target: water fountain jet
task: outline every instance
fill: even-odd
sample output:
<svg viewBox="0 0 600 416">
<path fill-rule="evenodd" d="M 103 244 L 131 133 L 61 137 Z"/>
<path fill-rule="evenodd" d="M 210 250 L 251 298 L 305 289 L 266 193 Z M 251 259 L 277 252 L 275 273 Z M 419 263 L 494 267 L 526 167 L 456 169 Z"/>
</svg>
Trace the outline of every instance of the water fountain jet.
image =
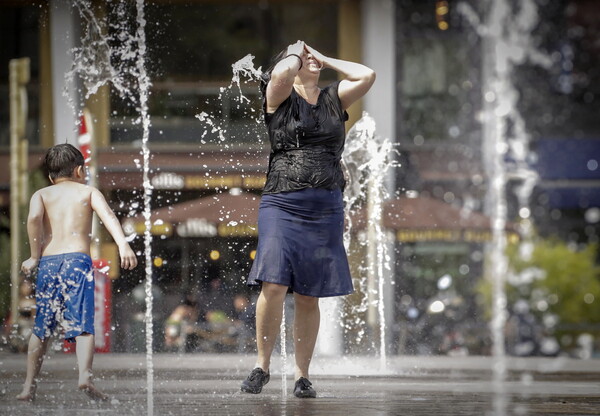
<svg viewBox="0 0 600 416">
<path fill-rule="evenodd" d="M 83 81 L 86 88 L 85 99 L 95 94 L 101 86 L 110 84 L 119 94 L 124 99 L 135 105 L 140 115 L 134 122 L 142 125 L 141 153 L 143 158 L 142 172 L 143 184 L 143 213 L 145 225 L 144 240 L 146 308 L 145 315 L 147 383 L 147 414 L 151 416 L 153 412 L 153 381 L 154 377 L 153 366 L 153 318 L 152 314 L 153 300 L 152 288 L 151 213 L 152 186 L 149 179 L 150 152 L 148 147 L 149 133 L 151 123 L 148 105 L 149 90 L 151 83 L 145 67 L 146 49 L 144 0 L 136 0 L 135 7 L 136 14 L 135 33 L 130 33 L 128 29 L 122 22 L 112 26 L 116 31 L 117 47 L 111 46 L 110 38 L 107 32 L 109 26 L 106 20 L 98 19 L 93 10 L 92 2 L 88 0 L 78 0 L 72 4 L 81 17 L 84 24 L 84 34 L 81 40 L 81 46 L 73 50 L 73 66 L 65 77 L 70 78 L 77 76 Z M 126 6 L 122 1 L 115 6 L 116 13 L 126 22 L 127 13 Z"/>
<path fill-rule="evenodd" d="M 387 321 L 385 307 L 385 299 L 386 285 L 394 283 L 386 281 L 385 277 L 391 270 L 391 258 L 390 241 L 382 225 L 383 202 L 390 197 L 385 185 L 390 169 L 399 165 L 394 160 L 394 145 L 389 139 L 376 136 L 375 120 L 364 112 L 363 117 L 354 125 L 348 134 L 342 158 L 349 178 L 344 198 L 349 220 L 348 229 L 344 237 L 346 250 L 350 250 L 350 241 L 352 230 L 352 215 L 360 209 L 366 210 L 366 239 L 361 245 L 367 249 L 366 282 L 361 281 L 361 290 L 366 292 L 366 296 L 359 308 L 367 311 L 367 324 L 374 328 L 379 322 L 379 344 L 380 370 L 385 371 L 387 358 Z"/>
<path fill-rule="evenodd" d="M 508 221 L 507 184 L 510 180 L 521 180 L 521 191 L 518 196 L 521 205 L 527 204 L 537 176 L 530 168 L 529 139 L 524 120 L 517 109 L 519 94 L 511 79 L 514 75 L 514 68 L 528 60 L 544 67 L 550 66 L 550 60 L 536 49 L 531 34 L 538 22 L 537 6 L 533 0 L 521 1 L 518 6 L 511 5 L 507 0 L 489 0 L 484 24 L 467 3 L 460 3 L 459 10 L 471 24 L 482 39 L 484 112 L 482 117 L 484 165 L 490 182 L 486 203 L 486 210 L 491 218 L 492 240 L 489 246 L 489 277 L 493 284 L 493 297 L 491 326 L 493 346 L 493 382 L 495 387 L 494 413 L 499 416 L 505 415 L 507 406 L 504 384 L 507 365 L 506 361 L 504 331 L 508 314 L 505 287 L 508 270 L 506 227 Z"/>
</svg>

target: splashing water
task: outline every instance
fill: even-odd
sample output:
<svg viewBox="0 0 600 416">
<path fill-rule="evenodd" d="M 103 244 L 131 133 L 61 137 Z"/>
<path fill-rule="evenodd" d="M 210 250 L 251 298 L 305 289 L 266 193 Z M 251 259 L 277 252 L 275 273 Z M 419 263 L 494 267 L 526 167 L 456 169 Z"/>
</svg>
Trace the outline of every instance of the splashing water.
<svg viewBox="0 0 600 416">
<path fill-rule="evenodd" d="M 505 290 L 505 278 L 508 272 L 508 262 L 505 252 L 507 244 L 506 234 L 507 216 L 506 186 L 509 179 L 522 181 L 516 192 L 520 208 L 526 207 L 538 176 L 530 169 L 529 137 L 522 117 L 517 109 L 519 94 L 511 79 L 514 67 L 527 61 L 546 67 L 550 66 L 550 60 L 536 49 L 531 33 L 538 22 L 537 4 L 532 0 L 520 1 L 518 6 L 512 6 L 505 0 L 493 0 L 489 4 L 488 15 L 484 24 L 480 24 L 481 18 L 465 3 L 461 3 L 459 9 L 483 40 L 484 72 L 484 113 L 483 120 L 485 164 L 491 185 L 488 192 L 487 209 L 492 219 L 492 241 L 490 249 L 490 277 L 493 283 L 493 316 L 491 324 L 493 347 L 493 369 L 495 390 L 494 413 L 499 416 L 505 415 L 507 407 L 504 383 L 506 376 L 506 359 L 504 345 L 504 329 L 507 317 L 507 302 Z M 531 229 L 528 219 L 522 228 L 526 245 Z"/>
<path fill-rule="evenodd" d="M 207 124 L 210 128 L 210 133 L 218 133 L 219 140 L 223 143 L 226 139 L 224 134 L 227 130 L 219 125 L 222 124 L 213 116 L 205 112 L 202 112 L 194 116 L 200 121 Z M 206 142 L 204 139 L 208 132 L 208 130 L 205 130 L 200 138 L 201 144 L 205 144 Z"/>
<path fill-rule="evenodd" d="M 262 78 L 261 66 L 258 69 L 254 67 L 254 56 L 249 54 L 232 64 L 232 71 L 233 75 L 230 84 L 226 87 L 221 87 L 216 100 L 221 102 L 229 97 L 236 87 L 239 94 L 233 99 L 238 102 L 238 109 L 243 105 L 252 101 L 242 93 L 242 83 L 246 83 L 260 81 Z M 229 149 L 232 145 L 227 141 L 228 137 L 227 119 L 218 117 L 214 114 L 210 114 L 203 111 L 194 116 L 208 127 L 201 135 L 200 141 L 201 145 L 206 143 L 206 137 L 209 132 L 212 134 L 217 133 L 218 139 L 223 149 Z M 253 115 L 246 114 L 246 119 L 253 120 L 257 124 L 262 123 L 262 118 L 258 112 Z M 250 109 L 251 113 L 255 109 Z"/>
<path fill-rule="evenodd" d="M 148 415 L 152 416 L 153 412 L 153 326 L 152 261 L 151 244 L 152 240 L 151 227 L 151 204 L 152 188 L 149 178 L 149 170 L 150 152 L 147 144 L 149 138 L 150 118 L 148 104 L 148 97 L 150 82 L 145 67 L 144 60 L 146 55 L 144 5 L 143 0 L 136 0 L 138 25 L 137 34 L 137 42 L 139 49 L 136 64 L 140 76 L 139 80 L 140 116 L 142 121 L 143 133 L 142 139 L 143 167 L 144 207 L 143 213 L 145 221 L 144 242 L 146 282 L 145 286 L 146 298 L 146 309 L 145 320 L 146 328 L 147 382 L 148 396 L 147 401 Z"/>
<path fill-rule="evenodd" d="M 101 19 L 95 14 L 91 0 L 78 0 L 73 2 L 72 6 L 78 13 L 81 18 L 82 33 L 81 40 L 81 47 L 77 47 L 72 50 L 72 63 L 71 70 L 66 74 L 66 78 L 71 80 L 78 76 L 85 88 L 84 95 L 86 99 L 97 93 L 101 86 L 110 84 L 120 97 L 134 104 L 139 103 L 138 88 L 143 81 L 138 78 L 144 75 L 138 65 L 138 60 L 141 53 L 139 36 L 146 36 L 142 33 L 133 33 L 129 24 L 127 4 L 113 0 L 106 2 L 108 6 L 112 8 L 117 18 L 115 23 L 110 23 L 105 19 Z M 137 2 L 136 7 L 143 7 L 143 2 Z"/>
<path fill-rule="evenodd" d="M 359 243 L 367 248 L 367 265 L 363 269 L 368 276 L 360 280 L 361 290 L 367 294 L 353 312 L 367 312 L 368 323 L 372 326 L 379 320 L 379 333 L 380 369 L 385 370 L 387 361 L 384 291 L 385 280 L 384 270 L 391 271 L 387 240 L 382 224 L 383 201 L 390 197 L 385 187 L 386 177 L 390 168 L 399 166 L 393 159 L 394 150 L 392 141 L 375 135 L 375 121 L 367 114 L 363 112 L 363 117 L 354 125 L 348 134 L 342 158 L 348 174 L 348 184 L 344 196 L 346 206 L 349 211 L 348 220 L 349 224 L 344 236 L 345 248 L 349 251 L 352 228 L 352 219 L 359 211 L 366 208 L 367 238 Z"/>
<path fill-rule="evenodd" d="M 248 98 L 243 95 L 241 87 L 241 81 L 243 77 L 251 81 L 252 80 L 260 81 L 263 74 L 260 67 L 256 69 L 253 62 L 254 56 L 249 54 L 244 57 L 233 64 L 232 65 L 232 70 L 233 74 L 232 81 L 228 88 L 232 88 L 234 84 L 237 85 L 239 92 L 239 98 L 240 102 L 251 102 Z"/>
<path fill-rule="evenodd" d="M 148 147 L 149 131 L 151 125 L 148 104 L 149 91 L 151 84 L 145 66 L 146 48 L 144 6 L 143 0 L 137 0 L 135 4 L 136 11 L 135 28 L 133 34 L 128 24 L 128 5 L 124 2 L 106 2 L 112 6 L 118 18 L 116 24 L 110 24 L 105 20 L 96 18 L 90 0 L 78 0 L 72 4 L 82 18 L 83 34 L 80 46 L 72 51 L 73 63 L 71 70 L 66 74 L 67 79 L 74 79 L 77 75 L 86 87 L 85 99 L 94 94 L 104 85 L 110 84 L 119 95 L 137 108 L 140 117 L 133 122 L 142 125 L 141 153 L 143 157 L 143 192 L 145 229 L 144 234 L 146 312 L 145 313 L 147 379 L 147 415 L 153 415 L 153 353 L 152 349 L 153 339 L 152 317 L 153 297 L 152 291 L 151 224 L 151 207 L 152 187 L 149 180 L 149 170 L 150 152 Z M 112 35 L 107 34 L 110 26 Z"/>
<path fill-rule="evenodd" d="M 280 327 L 280 334 L 281 356 L 282 360 L 281 369 L 281 388 L 282 400 L 285 400 L 287 397 L 287 340 L 286 321 L 285 304 L 285 299 L 284 297 L 282 316 Z"/>
</svg>

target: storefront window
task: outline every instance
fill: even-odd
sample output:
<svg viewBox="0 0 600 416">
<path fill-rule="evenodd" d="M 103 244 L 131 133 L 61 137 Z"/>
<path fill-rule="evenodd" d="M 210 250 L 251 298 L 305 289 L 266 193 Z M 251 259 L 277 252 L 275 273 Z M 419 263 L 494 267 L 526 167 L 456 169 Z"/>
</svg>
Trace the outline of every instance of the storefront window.
<svg viewBox="0 0 600 416">
<path fill-rule="evenodd" d="M 540 52 L 546 55 L 551 61 L 551 65 L 545 68 L 530 61 L 519 67 L 515 81 L 521 93 L 520 111 L 527 115 L 528 128 L 535 138 L 576 139 L 600 139 L 600 119 L 596 116 L 600 110 L 600 48 L 598 41 L 600 34 L 600 3 L 591 1 L 574 0 L 565 2 L 551 2 L 545 7 L 539 9 L 541 23 L 534 32 L 539 42 L 538 47 Z M 556 22 L 551 25 L 546 22 Z"/>
<path fill-rule="evenodd" d="M 464 142 L 477 138 L 478 129 L 475 117 L 478 103 L 479 65 L 479 40 L 458 16 L 455 8 L 449 7 L 442 23 L 436 17 L 436 1 L 426 1 L 403 0 L 398 10 L 397 26 L 399 43 L 398 51 L 399 85 L 399 112 L 398 127 L 403 144 L 410 146 L 432 145 L 441 141 Z"/>
</svg>

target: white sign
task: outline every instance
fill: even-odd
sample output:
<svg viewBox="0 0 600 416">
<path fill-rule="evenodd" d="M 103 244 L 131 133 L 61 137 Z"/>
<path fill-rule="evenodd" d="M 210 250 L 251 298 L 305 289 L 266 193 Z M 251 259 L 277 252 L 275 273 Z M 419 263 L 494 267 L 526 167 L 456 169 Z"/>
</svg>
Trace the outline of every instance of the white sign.
<svg viewBox="0 0 600 416">
<path fill-rule="evenodd" d="M 185 185 L 185 180 L 184 176 L 173 173 L 168 172 L 164 172 L 159 174 L 152 177 L 151 182 L 152 186 L 156 189 L 183 189 Z"/>
<path fill-rule="evenodd" d="M 177 234 L 182 237 L 213 237 L 217 235 L 217 227 L 213 224 L 204 219 L 190 218 L 185 221 L 177 226 Z"/>
</svg>

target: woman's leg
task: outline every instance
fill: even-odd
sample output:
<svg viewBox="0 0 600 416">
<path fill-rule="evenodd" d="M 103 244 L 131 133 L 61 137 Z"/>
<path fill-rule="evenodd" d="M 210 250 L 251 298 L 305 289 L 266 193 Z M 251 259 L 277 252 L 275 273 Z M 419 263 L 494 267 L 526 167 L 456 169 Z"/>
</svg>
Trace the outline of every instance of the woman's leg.
<svg viewBox="0 0 600 416">
<path fill-rule="evenodd" d="M 319 299 L 315 297 L 300 295 L 296 293 L 294 295 L 295 304 L 294 319 L 294 332 L 295 360 L 296 364 L 295 373 L 296 380 L 302 377 L 309 379 L 309 366 L 312 358 L 320 323 Z"/>
<path fill-rule="evenodd" d="M 259 367 L 266 372 L 269 373 L 270 359 L 275 343 L 276 338 L 279 333 L 282 316 L 283 306 L 288 287 L 278 284 L 263 282 L 261 292 L 258 299 L 256 309 L 256 332 L 258 356 L 256 367 Z"/>
</svg>

